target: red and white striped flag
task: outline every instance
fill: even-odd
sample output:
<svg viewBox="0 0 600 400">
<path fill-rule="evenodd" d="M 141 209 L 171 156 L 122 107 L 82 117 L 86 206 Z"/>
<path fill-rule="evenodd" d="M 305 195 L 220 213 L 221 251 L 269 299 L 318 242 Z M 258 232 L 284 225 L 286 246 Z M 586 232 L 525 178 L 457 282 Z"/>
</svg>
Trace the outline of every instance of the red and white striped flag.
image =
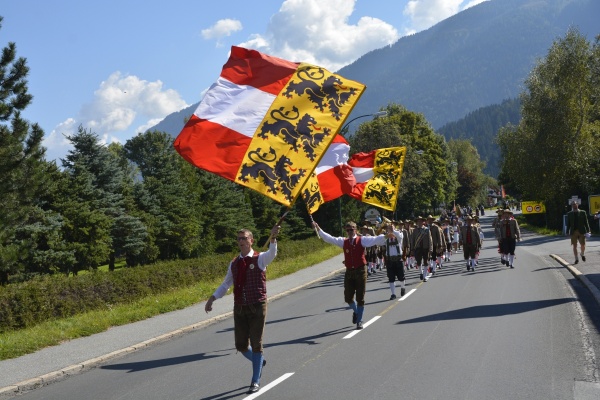
<svg viewBox="0 0 600 400">
<path fill-rule="evenodd" d="M 301 195 L 310 213 L 312 214 L 317 211 L 321 204 L 331 201 L 351 192 L 356 182 L 352 169 L 348 164 L 349 153 L 350 147 L 344 137 L 338 134 L 335 138 L 318 165 L 313 174 L 302 190 Z"/>
<path fill-rule="evenodd" d="M 364 85 L 347 79 L 314 65 L 292 62 L 263 54 L 259 52 L 234 46 L 217 82 L 209 89 L 196 110 L 175 141 L 174 147 L 184 159 L 194 165 L 257 191 L 287 206 L 292 205 L 365 89 Z"/>
</svg>

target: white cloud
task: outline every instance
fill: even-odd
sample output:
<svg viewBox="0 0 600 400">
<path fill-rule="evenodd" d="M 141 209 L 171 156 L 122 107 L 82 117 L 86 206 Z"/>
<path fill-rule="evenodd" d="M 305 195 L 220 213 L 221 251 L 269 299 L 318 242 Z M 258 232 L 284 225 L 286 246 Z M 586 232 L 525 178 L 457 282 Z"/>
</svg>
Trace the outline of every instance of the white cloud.
<svg viewBox="0 0 600 400">
<path fill-rule="evenodd" d="M 271 19 L 267 29 L 263 35 L 255 34 L 239 46 L 251 48 L 292 61 L 300 61 L 312 63 L 335 71 L 352 62 L 362 55 L 372 50 L 394 43 L 400 36 L 394 27 L 379 19 L 366 16 L 361 17 L 356 24 L 349 24 L 348 20 L 354 11 L 355 1 L 341 0 L 285 0 L 279 11 Z"/>
<path fill-rule="evenodd" d="M 426 29 L 447 18 L 465 9 L 488 0 L 473 0 L 469 1 L 461 0 L 410 0 L 405 7 L 403 14 L 411 20 L 411 27 L 406 30 L 414 33 Z"/>
<path fill-rule="evenodd" d="M 212 26 L 210 28 L 204 29 L 201 32 L 202 37 L 207 40 L 212 39 L 217 39 L 217 45 L 220 45 L 220 39 L 229 36 L 234 32 L 238 31 L 242 29 L 242 24 L 239 20 L 229 19 L 223 19 L 218 21 Z"/>
<path fill-rule="evenodd" d="M 180 110 L 188 106 L 176 91 L 169 89 L 164 90 L 162 81 L 149 82 L 132 75 L 123 75 L 119 72 L 115 72 L 105 81 L 103 81 L 95 92 L 91 102 L 83 106 L 75 118 L 69 118 L 57 126 L 44 140 L 44 145 L 47 149 L 47 159 L 63 158 L 71 146 L 65 137 L 76 133 L 79 125 L 97 134 L 103 143 L 118 142 L 123 143 L 137 133 L 153 126 L 167 115 Z M 139 126 L 136 131 L 130 130 L 134 123 Z"/>
</svg>

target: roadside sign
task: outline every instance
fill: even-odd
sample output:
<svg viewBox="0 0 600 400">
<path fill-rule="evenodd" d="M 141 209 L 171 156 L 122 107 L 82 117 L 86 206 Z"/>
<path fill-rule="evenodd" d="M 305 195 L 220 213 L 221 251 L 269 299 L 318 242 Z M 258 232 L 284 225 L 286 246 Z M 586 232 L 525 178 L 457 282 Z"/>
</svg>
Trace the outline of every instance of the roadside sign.
<svg viewBox="0 0 600 400">
<path fill-rule="evenodd" d="M 574 202 L 578 204 L 579 205 L 581 205 L 581 199 L 577 196 L 573 196 L 568 200 L 568 204 L 570 205 Z"/>
<path fill-rule="evenodd" d="M 373 208 L 369 208 L 365 213 L 365 218 L 369 221 L 374 224 L 380 221 L 381 221 L 381 216 L 380 212 L 377 209 Z"/>
<path fill-rule="evenodd" d="M 525 214 L 529 214 L 544 213 L 546 212 L 545 205 L 543 202 L 530 201 L 523 201 L 522 204 L 522 213 Z"/>
<path fill-rule="evenodd" d="M 590 215 L 593 215 L 600 211 L 600 195 L 590 195 L 589 198 Z"/>
</svg>

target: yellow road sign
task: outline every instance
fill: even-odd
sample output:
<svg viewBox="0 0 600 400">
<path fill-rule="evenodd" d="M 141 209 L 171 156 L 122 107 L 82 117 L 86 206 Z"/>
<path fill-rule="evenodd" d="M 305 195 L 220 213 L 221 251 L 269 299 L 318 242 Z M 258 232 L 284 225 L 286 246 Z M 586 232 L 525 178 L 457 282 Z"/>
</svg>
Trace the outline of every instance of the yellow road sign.
<svg viewBox="0 0 600 400">
<path fill-rule="evenodd" d="M 546 212 L 544 203 L 542 202 L 530 201 L 523 201 L 522 204 L 522 213 L 525 214 L 529 214 L 544 213 Z"/>
</svg>

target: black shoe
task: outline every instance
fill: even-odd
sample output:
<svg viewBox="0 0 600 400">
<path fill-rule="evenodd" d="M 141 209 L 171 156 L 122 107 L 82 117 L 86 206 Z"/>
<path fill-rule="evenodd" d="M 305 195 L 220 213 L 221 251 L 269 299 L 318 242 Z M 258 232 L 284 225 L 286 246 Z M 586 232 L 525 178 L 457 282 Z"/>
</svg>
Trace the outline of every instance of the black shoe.
<svg viewBox="0 0 600 400">
<path fill-rule="evenodd" d="M 252 383 L 249 388 L 247 392 L 247 394 L 250 394 L 258 392 L 260 390 L 260 386 L 256 383 Z"/>
<path fill-rule="evenodd" d="M 574 263 L 574 264 L 578 264 L 579 260 L 577 258 Z"/>
<path fill-rule="evenodd" d="M 514 269 L 514 267 L 511 263 L 510 268 L 513 269 Z"/>
<path fill-rule="evenodd" d="M 586 261 L 586 257 L 583 255 L 581 255 L 582 261 L 586 262 L 584 261 Z"/>
<path fill-rule="evenodd" d="M 363 329 L 363 325 L 362 322 L 357 322 L 356 327 L 357 330 L 359 330 Z"/>
<path fill-rule="evenodd" d="M 401 288 L 401 297 L 405 296 L 406 292 L 406 289 L 405 288 Z"/>
<path fill-rule="evenodd" d="M 395 294 L 392 294 L 390 298 L 390 300 L 393 300 L 397 298 Z"/>
<path fill-rule="evenodd" d="M 355 324 L 357 323 L 357 315 L 354 311 L 352 317 L 352 323 Z"/>
<path fill-rule="evenodd" d="M 503 259 L 501 259 L 502 266 L 503 265 L 507 264 L 505 263 L 507 262 Z"/>
<path fill-rule="evenodd" d="M 420 274 L 420 280 L 423 281 L 424 279 L 424 275 L 422 274 Z"/>
</svg>

